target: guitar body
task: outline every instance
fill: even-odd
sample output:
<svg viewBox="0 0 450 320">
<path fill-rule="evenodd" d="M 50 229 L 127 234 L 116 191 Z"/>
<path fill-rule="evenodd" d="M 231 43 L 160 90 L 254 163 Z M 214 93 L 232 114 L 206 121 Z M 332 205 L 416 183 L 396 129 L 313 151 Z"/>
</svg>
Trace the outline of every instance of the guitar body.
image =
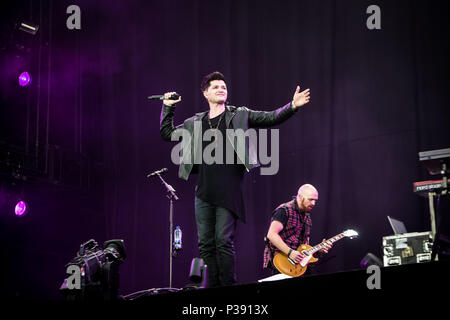
<svg viewBox="0 0 450 320">
<path fill-rule="evenodd" d="M 273 262 L 274 266 L 282 273 L 293 277 L 297 277 L 301 276 L 305 273 L 307 269 L 307 265 L 311 263 L 315 263 L 319 260 L 312 255 L 308 255 L 304 254 L 306 257 L 298 264 L 293 264 L 286 254 L 280 252 L 274 255 Z M 303 244 L 298 247 L 297 251 L 302 253 L 306 250 L 310 250 L 312 247 L 306 244 Z"/>
</svg>

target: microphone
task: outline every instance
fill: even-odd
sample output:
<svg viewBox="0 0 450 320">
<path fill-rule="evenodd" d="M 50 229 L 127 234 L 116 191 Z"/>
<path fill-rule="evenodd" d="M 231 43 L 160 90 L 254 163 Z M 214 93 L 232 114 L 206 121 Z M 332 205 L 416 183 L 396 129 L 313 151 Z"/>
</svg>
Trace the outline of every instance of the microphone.
<svg viewBox="0 0 450 320">
<path fill-rule="evenodd" d="M 148 99 L 151 100 L 164 100 L 164 95 L 151 95 L 153 96 L 148 96 Z M 177 94 L 174 94 L 167 99 L 169 100 L 179 100 L 177 99 L 181 96 Z"/>
<path fill-rule="evenodd" d="M 168 170 L 167 168 L 163 168 L 163 169 L 158 170 L 151 173 L 147 175 L 147 178 L 158 175 L 162 173 L 167 172 Z"/>
</svg>

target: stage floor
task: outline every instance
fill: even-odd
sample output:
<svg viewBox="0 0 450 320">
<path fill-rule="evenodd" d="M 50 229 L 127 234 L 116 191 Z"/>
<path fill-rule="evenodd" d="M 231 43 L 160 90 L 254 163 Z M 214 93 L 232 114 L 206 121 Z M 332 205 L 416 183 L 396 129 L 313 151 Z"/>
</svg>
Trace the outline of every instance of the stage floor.
<svg viewBox="0 0 450 320">
<path fill-rule="evenodd" d="M 406 308 L 411 311 L 418 307 L 427 309 L 439 301 L 450 301 L 450 261 L 436 261 L 434 262 L 379 268 L 379 277 L 377 283 L 374 273 L 367 270 L 359 270 L 301 277 L 267 282 L 260 282 L 226 287 L 164 293 L 153 295 L 143 295 L 130 302 L 124 302 L 141 307 L 162 308 L 178 319 L 190 314 L 190 319 L 194 319 L 200 316 L 212 316 L 209 318 L 229 318 L 246 316 L 250 319 L 257 318 L 277 318 L 282 315 L 288 315 L 292 307 L 309 308 L 319 308 L 332 305 L 351 306 L 354 311 L 359 307 L 393 308 Z M 211 315 L 214 307 L 214 316 Z"/>
</svg>

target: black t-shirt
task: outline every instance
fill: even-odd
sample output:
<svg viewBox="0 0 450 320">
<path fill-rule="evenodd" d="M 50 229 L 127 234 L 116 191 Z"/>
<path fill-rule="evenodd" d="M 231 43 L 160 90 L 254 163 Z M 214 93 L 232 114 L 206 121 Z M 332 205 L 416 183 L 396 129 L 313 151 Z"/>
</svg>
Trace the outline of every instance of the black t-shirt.
<svg viewBox="0 0 450 320">
<path fill-rule="evenodd" d="M 211 119 L 210 120 L 213 130 L 218 127 L 221 133 L 222 138 L 222 142 L 217 141 L 217 143 L 222 143 L 223 156 L 221 163 L 205 164 L 205 156 L 210 154 L 214 158 L 217 148 L 214 149 L 212 144 L 216 143 L 214 137 L 209 141 L 203 141 L 202 154 L 202 162 L 198 168 L 199 174 L 196 189 L 196 196 L 205 201 L 217 206 L 224 207 L 231 211 L 237 216 L 241 218 L 245 216 L 245 209 L 241 187 L 245 166 L 237 163 L 237 157 L 226 135 L 225 112 Z M 202 135 L 210 128 L 208 120 L 208 114 L 202 119 Z M 226 155 L 227 149 L 233 152 L 233 164 L 226 164 Z M 218 140 L 220 140 L 220 136 L 217 132 Z M 209 148 L 204 152 L 207 147 Z"/>
<path fill-rule="evenodd" d="M 278 208 L 273 214 L 273 220 L 276 220 L 283 224 L 283 228 L 286 228 L 286 225 L 288 221 L 288 214 L 286 210 L 282 208 Z M 299 213 L 302 219 L 303 220 L 305 216 L 305 211 L 299 210 L 297 204 L 295 204 L 295 207 Z"/>
<path fill-rule="evenodd" d="M 282 208 L 280 208 L 274 212 L 273 216 L 273 220 L 276 220 L 283 224 L 283 228 L 285 228 L 288 220 L 288 216 L 287 211 Z"/>
</svg>

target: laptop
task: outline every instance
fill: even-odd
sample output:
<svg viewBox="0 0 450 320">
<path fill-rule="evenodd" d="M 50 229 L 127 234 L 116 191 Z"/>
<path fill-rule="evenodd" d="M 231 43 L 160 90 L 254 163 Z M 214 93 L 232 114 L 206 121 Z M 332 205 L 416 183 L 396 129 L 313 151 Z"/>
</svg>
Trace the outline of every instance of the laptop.
<svg viewBox="0 0 450 320">
<path fill-rule="evenodd" d="M 387 217 L 394 232 L 394 234 L 402 234 L 407 233 L 406 227 L 402 221 L 395 219 L 389 216 L 387 216 Z"/>
</svg>

